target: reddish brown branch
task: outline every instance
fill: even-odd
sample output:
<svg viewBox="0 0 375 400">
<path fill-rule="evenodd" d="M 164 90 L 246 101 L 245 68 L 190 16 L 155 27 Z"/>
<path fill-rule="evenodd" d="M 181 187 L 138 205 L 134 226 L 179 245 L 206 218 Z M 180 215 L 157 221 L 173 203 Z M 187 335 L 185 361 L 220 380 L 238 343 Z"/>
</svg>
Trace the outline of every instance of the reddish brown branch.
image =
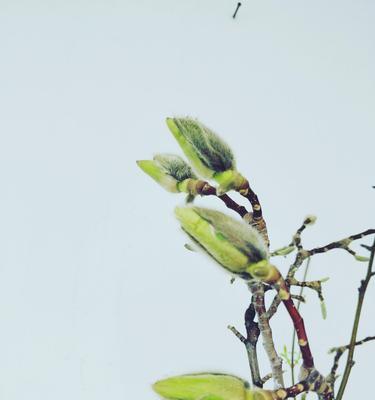
<svg viewBox="0 0 375 400">
<path fill-rule="evenodd" d="M 246 180 L 238 190 L 239 193 L 243 196 L 249 201 L 251 205 L 253 210 L 252 219 L 249 223 L 258 230 L 261 234 L 269 247 L 269 240 L 266 223 L 263 217 L 262 209 L 257 195 L 255 193 L 250 186 L 249 182 Z"/>
<path fill-rule="evenodd" d="M 302 356 L 303 362 L 304 367 L 308 369 L 314 367 L 314 363 L 312 354 L 310 348 L 306 331 L 304 324 L 304 321 L 299 312 L 295 306 L 293 301 L 291 297 L 288 299 L 282 301 L 287 310 L 293 322 L 296 333 L 298 340 L 298 342 Z"/>
<path fill-rule="evenodd" d="M 217 195 L 217 193 L 216 188 L 212 186 L 207 182 L 203 181 L 199 181 L 196 186 L 196 188 L 197 194 L 205 196 L 212 195 L 217 197 L 222 201 L 223 201 L 227 208 L 231 209 L 237 213 L 243 218 L 246 214 L 249 214 L 248 210 L 243 206 L 242 206 L 237 203 L 226 194 L 221 195 Z"/>
</svg>

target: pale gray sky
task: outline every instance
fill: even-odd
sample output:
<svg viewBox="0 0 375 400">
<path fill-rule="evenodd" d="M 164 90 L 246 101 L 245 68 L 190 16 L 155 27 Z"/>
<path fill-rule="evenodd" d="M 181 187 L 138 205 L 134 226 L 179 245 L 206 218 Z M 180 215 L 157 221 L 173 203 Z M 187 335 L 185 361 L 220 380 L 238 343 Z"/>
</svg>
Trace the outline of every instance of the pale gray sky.
<svg viewBox="0 0 375 400">
<path fill-rule="evenodd" d="M 318 222 L 303 235 L 307 247 L 317 246 L 375 226 L 374 186 L 375 4 L 371 1 L 244 1 L 236 21 L 230 19 L 237 1 L 60 1 L 32 1 L 2 0 L 0 7 L 0 134 L 0 363 L 0 398 L 6 400 L 83 400 L 158 399 L 150 389 L 152 381 L 174 374 L 202 371 L 223 371 L 250 379 L 244 348 L 225 328 L 230 323 L 242 329 L 242 315 L 250 297 L 241 281 L 230 286 L 228 276 L 201 254 L 187 252 L 183 246 L 186 240 L 173 217 L 173 206 L 183 203 L 183 197 L 166 193 L 136 168 L 135 159 L 151 158 L 154 152 L 180 152 L 164 123 L 165 116 L 186 115 L 197 117 L 216 131 L 233 147 L 240 171 L 250 179 L 263 204 L 273 248 L 285 245 L 306 214 L 317 214 Z M 329 319 L 322 321 L 316 294 L 307 292 L 308 304 L 302 308 L 318 369 L 327 374 L 331 366 L 330 347 L 348 343 L 359 281 L 363 277 L 366 265 L 354 261 L 348 254 L 338 251 L 312 259 L 310 279 L 330 277 L 325 287 Z M 358 348 L 346 400 L 365 396 L 371 383 L 375 343 Z M 373 308 L 375 287 L 371 283 L 358 336 L 375 335 Z M 284 310 L 272 322 L 279 349 L 290 343 L 291 325 Z M 214 199 L 200 199 L 199 204 L 221 207 Z M 262 356 L 262 372 L 269 373 L 266 359 Z M 280 269 L 285 272 L 289 261 L 279 260 Z"/>
</svg>

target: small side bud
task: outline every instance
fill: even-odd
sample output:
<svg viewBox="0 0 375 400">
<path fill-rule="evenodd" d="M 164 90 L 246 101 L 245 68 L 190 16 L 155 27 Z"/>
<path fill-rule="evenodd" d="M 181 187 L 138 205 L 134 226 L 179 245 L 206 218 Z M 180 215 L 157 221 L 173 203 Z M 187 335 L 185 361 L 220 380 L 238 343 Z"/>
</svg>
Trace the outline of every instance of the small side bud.
<svg viewBox="0 0 375 400">
<path fill-rule="evenodd" d="M 137 161 L 137 165 L 148 175 L 161 186 L 166 190 L 173 193 L 178 193 L 179 191 L 177 186 L 178 182 L 175 178 L 165 173 L 161 167 L 155 161 L 151 160 L 141 160 Z"/>
<path fill-rule="evenodd" d="M 289 254 L 295 250 L 295 246 L 285 246 L 285 247 L 278 249 L 272 252 L 271 256 L 285 256 Z"/>
<path fill-rule="evenodd" d="M 308 215 L 305 217 L 304 224 L 307 225 L 311 225 L 315 224 L 315 223 L 317 219 L 317 217 L 313 215 Z"/>
<path fill-rule="evenodd" d="M 166 190 L 173 193 L 177 193 L 180 192 L 179 184 L 191 179 L 197 179 L 191 168 L 181 157 L 171 154 L 156 154 L 153 160 L 145 160 L 137 161 L 138 166 L 147 174 Z"/>
<path fill-rule="evenodd" d="M 354 257 L 357 261 L 362 262 L 367 262 L 371 259 L 370 258 L 365 256 L 355 255 Z"/>
</svg>

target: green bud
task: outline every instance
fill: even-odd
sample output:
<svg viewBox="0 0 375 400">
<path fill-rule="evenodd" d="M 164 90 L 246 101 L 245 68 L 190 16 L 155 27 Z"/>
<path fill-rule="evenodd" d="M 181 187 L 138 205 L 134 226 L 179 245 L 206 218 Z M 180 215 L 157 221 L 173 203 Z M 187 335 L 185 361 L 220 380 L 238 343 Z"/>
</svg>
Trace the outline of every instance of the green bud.
<svg viewBox="0 0 375 400">
<path fill-rule="evenodd" d="M 355 255 L 354 257 L 357 261 L 364 262 L 368 262 L 370 260 L 369 257 L 361 256 L 359 255 Z"/>
<path fill-rule="evenodd" d="M 285 256 L 289 254 L 294 251 L 295 247 L 296 246 L 285 246 L 285 247 L 278 249 L 272 252 L 271 256 Z"/>
<path fill-rule="evenodd" d="M 193 173 L 192 169 L 189 164 L 184 161 L 180 156 L 172 154 L 156 154 L 153 159 L 159 164 L 167 174 L 175 178 L 178 182 L 182 182 L 187 179 L 197 179 L 196 175 Z"/>
<path fill-rule="evenodd" d="M 182 158 L 176 155 L 166 154 L 157 154 L 153 160 L 143 160 L 137 161 L 138 166 L 147 174 L 165 189 L 170 192 L 175 193 L 180 192 L 179 184 L 189 179 L 195 179 L 196 177 L 191 168 Z"/>
<path fill-rule="evenodd" d="M 235 190 L 239 190 L 248 184 L 247 180 L 236 170 L 227 170 L 227 171 L 215 173 L 213 177 L 216 182 L 220 185 L 218 189 L 218 194 L 222 194 L 228 191 L 233 189 Z"/>
<path fill-rule="evenodd" d="M 304 220 L 305 225 L 311 225 L 315 224 L 315 223 L 317 219 L 318 218 L 314 215 L 309 215 L 305 217 L 305 222 Z"/>
<path fill-rule="evenodd" d="M 209 179 L 213 177 L 215 173 L 220 173 L 229 170 L 235 170 L 235 163 L 233 153 L 227 144 L 223 141 L 213 132 L 201 123 L 191 118 L 167 118 L 167 124 L 169 128 L 187 157 L 196 171 L 203 177 Z"/>
<path fill-rule="evenodd" d="M 172 400 L 245 400 L 251 400 L 254 398 L 247 395 L 248 383 L 234 376 L 222 374 L 202 373 L 204 374 L 198 374 L 177 376 L 158 381 L 153 386 L 154 391 L 164 398 Z"/>
<path fill-rule="evenodd" d="M 270 264 L 268 260 L 262 260 L 257 263 L 252 264 L 248 267 L 246 271 L 254 278 L 259 280 L 263 282 L 269 283 L 271 284 L 277 282 L 281 275 L 278 269 L 274 265 Z"/>
<path fill-rule="evenodd" d="M 165 399 L 172 400 L 272 400 L 277 398 L 274 392 L 266 390 L 250 390 L 247 382 L 235 376 L 223 374 L 205 373 L 200 374 L 195 374 L 178 376 L 169 378 L 156 382 L 153 386 L 154 391 Z"/>
<path fill-rule="evenodd" d="M 220 212 L 208 209 L 196 207 L 177 207 L 175 211 L 176 217 L 180 222 L 183 229 L 191 236 L 221 265 L 233 273 L 239 274 L 248 272 L 248 267 L 263 260 L 267 260 L 269 256 L 267 247 L 261 235 L 252 227 L 242 221 L 238 221 Z"/>
</svg>

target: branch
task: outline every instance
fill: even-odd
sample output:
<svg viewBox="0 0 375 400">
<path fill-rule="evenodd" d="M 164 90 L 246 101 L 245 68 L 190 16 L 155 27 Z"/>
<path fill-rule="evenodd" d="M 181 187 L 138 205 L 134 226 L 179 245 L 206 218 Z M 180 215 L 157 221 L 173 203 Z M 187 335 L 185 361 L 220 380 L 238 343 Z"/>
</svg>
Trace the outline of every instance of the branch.
<svg viewBox="0 0 375 400">
<path fill-rule="evenodd" d="M 252 298 L 252 301 L 245 313 L 245 325 L 247 333 L 247 337 L 244 337 L 236 328 L 232 326 L 228 326 L 228 330 L 229 328 L 241 342 L 245 345 L 248 357 L 252 380 L 253 385 L 257 387 L 262 388 L 264 383 L 260 376 L 259 365 L 257 355 L 257 350 L 256 348 L 260 332 L 258 325 L 254 320 L 255 316 L 255 311 Z"/>
<path fill-rule="evenodd" d="M 357 240 L 369 235 L 375 234 L 375 229 L 369 229 L 367 230 L 347 237 L 341 240 L 333 242 L 321 247 L 314 248 L 310 250 L 306 250 L 300 247 L 295 259 L 294 263 L 290 267 L 287 276 L 287 281 L 294 277 L 296 272 L 302 264 L 305 259 L 313 255 L 317 254 L 321 254 L 334 249 L 342 249 L 348 252 L 355 257 L 358 261 L 368 261 L 362 257 L 357 255 L 353 250 L 349 248 L 349 244 L 353 241 Z"/>
<path fill-rule="evenodd" d="M 254 228 L 258 230 L 266 242 L 269 247 L 269 240 L 266 223 L 263 217 L 262 209 L 258 198 L 254 191 L 252 190 L 248 181 L 246 180 L 238 190 L 239 193 L 249 201 L 252 207 L 253 211 L 252 217 L 249 222 Z"/>
<path fill-rule="evenodd" d="M 263 340 L 263 345 L 270 362 L 271 366 L 273 379 L 277 387 L 284 387 L 283 375 L 282 368 L 282 359 L 278 355 L 275 348 L 273 340 L 271 327 L 270 327 L 264 301 L 264 288 L 262 282 L 250 281 L 248 285 L 250 290 L 253 295 L 253 300 L 254 307 L 258 317 L 258 324 Z"/>
<path fill-rule="evenodd" d="M 350 344 L 347 345 L 338 347 L 330 349 L 328 353 L 336 353 L 334 358 L 334 362 L 329 375 L 327 379 L 328 379 L 333 385 L 336 379 L 336 373 L 339 365 L 339 361 L 341 357 L 345 352 L 346 350 L 350 349 Z M 355 342 L 355 346 L 361 345 L 369 341 L 375 340 L 375 336 L 369 336 L 362 340 Z"/>
<path fill-rule="evenodd" d="M 297 331 L 293 330 L 292 338 L 291 359 L 291 370 L 292 384 L 293 386 L 295 382 L 294 369 L 294 363 L 295 343 L 296 332 Z M 306 279 L 310 264 L 310 258 L 309 258 L 306 265 L 303 278 L 303 281 L 307 280 Z M 302 296 L 304 287 L 305 286 L 301 286 L 299 295 Z M 297 303 L 297 311 L 299 311 L 300 306 L 301 302 L 299 300 Z M 306 227 L 306 224 L 305 223 L 302 225 Z M 301 227 L 299 231 L 303 230 Z"/>
<path fill-rule="evenodd" d="M 192 183 L 195 187 L 189 188 L 192 194 L 198 194 L 203 196 L 207 196 L 212 195 L 218 197 L 222 201 L 223 201 L 227 208 L 231 209 L 237 213 L 243 218 L 246 215 L 250 214 L 246 208 L 242 206 L 237 203 L 226 194 L 218 195 L 216 188 L 208 183 L 209 182 L 199 180 Z"/>
<path fill-rule="evenodd" d="M 375 248 L 375 240 L 374 240 L 368 265 L 367 272 L 365 279 L 361 281 L 359 289 L 357 305 L 354 321 L 353 325 L 351 338 L 348 351 L 348 355 L 344 372 L 342 380 L 339 389 L 336 400 L 341 400 L 343 396 L 353 365 L 353 358 L 360 318 L 365 295 L 369 282 L 373 276 L 372 271 L 373 264 L 374 260 Z"/>
</svg>

